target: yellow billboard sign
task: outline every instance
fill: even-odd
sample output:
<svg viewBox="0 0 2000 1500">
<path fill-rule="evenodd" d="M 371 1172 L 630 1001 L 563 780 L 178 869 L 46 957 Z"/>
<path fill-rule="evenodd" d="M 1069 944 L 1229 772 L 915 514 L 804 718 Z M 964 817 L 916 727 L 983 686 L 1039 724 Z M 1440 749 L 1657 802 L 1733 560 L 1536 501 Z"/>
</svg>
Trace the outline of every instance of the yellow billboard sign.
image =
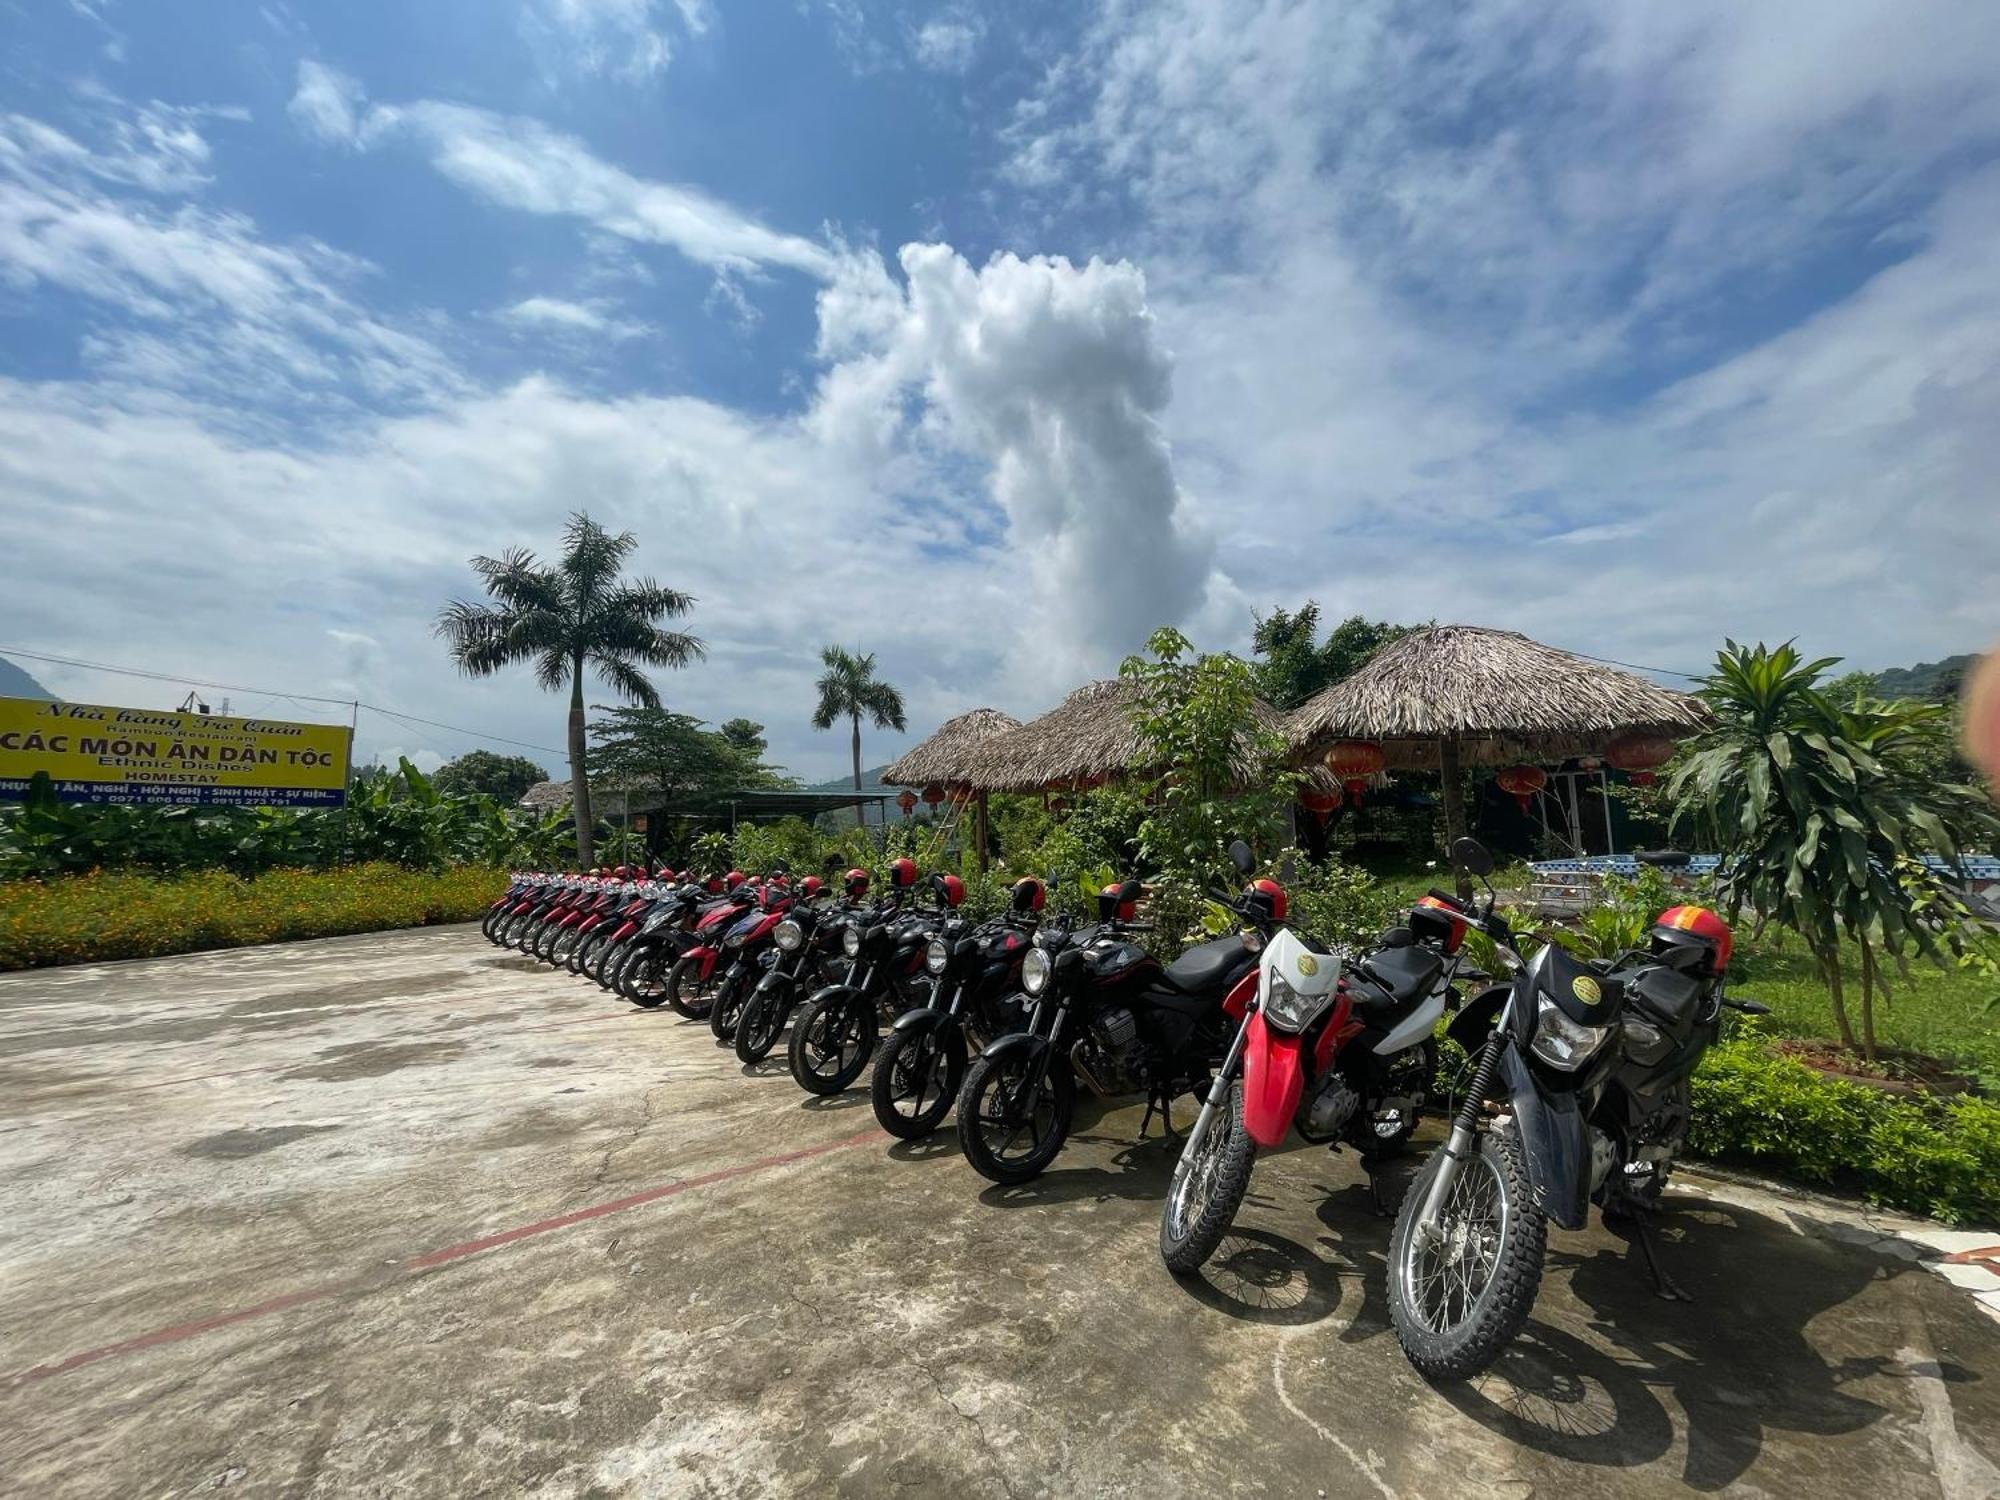
<svg viewBox="0 0 2000 1500">
<path fill-rule="evenodd" d="M 46 771 L 60 800 L 68 802 L 281 806 L 336 806 L 344 803 L 352 736 L 350 726 L 220 717 L 187 712 L 137 709 L 0 697 L 0 800 L 25 798 L 31 777 Z"/>
</svg>

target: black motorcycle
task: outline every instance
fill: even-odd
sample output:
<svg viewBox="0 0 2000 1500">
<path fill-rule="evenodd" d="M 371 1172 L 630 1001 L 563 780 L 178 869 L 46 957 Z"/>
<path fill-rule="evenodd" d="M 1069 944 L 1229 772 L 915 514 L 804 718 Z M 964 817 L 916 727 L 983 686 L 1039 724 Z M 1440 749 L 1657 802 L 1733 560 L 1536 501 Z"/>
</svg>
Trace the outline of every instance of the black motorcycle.
<svg viewBox="0 0 2000 1500">
<path fill-rule="evenodd" d="M 1389 1302 L 1397 1338 L 1414 1367 L 1430 1381 L 1465 1379 L 1488 1366 L 1520 1330 L 1532 1309 L 1542 1272 L 1547 1219 L 1569 1230 L 1583 1228 L 1591 1201 L 1599 1203 L 1608 1226 L 1628 1229 L 1661 1296 L 1686 1299 L 1661 1268 L 1651 1220 L 1669 1173 L 1684 1144 L 1691 1115 L 1690 1074 L 1719 1035 L 1721 1011 L 1768 1014 L 1768 1007 L 1724 994 L 1730 935 L 1719 917 L 1699 907 L 1677 907 L 1662 915 L 1647 949 L 1581 962 L 1553 942 L 1524 959 L 1505 918 L 1494 911 L 1490 854 L 1474 840 L 1460 839 L 1451 850 L 1452 863 L 1486 882 L 1485 909 L 1470 912 L 1514 974 L 1466 1003 L 1448 1033 L 1472 1056 L 1471 1076 L 1446 1141 L 1408 1192 L 1396 1223 L 1389 1254 Z"/>
<path fill-rule="evenodd" d="M 804 902 L 792 910 L 772 933 L 777 955 L 742 1008 L 735 1027 L 734 1045 L 737 1058 L 746 1065 L 761 1062 L 775 1047 L 800 1002 L 845 975 L 847 966 L 841 949 L 844 925 L 860 911 L 857 904 L 867 891 L 868 879 L 865 871 L 850 871 L 843 902 L 836 904 Z"/>
<path fill-rule="evenodd" d="M 957 1133 L 967 1159 L 981 1175 L 999 1184 L 1018 1184 L 1041 1174 L 1061 1151 L 1071 1126 L 1077 1075 L 1100 1097 L 1144 1091 L 1148 1108 L 1139 1130 L 1142 1138 L 1156 1110 L 1171 1128 L 1170 1103 L 1180 1095 L 1204 1092 L 1255 992 L 1254 970 L 1263 935 L 1253 930 L 1195 945 L 1164 968 L 1133 937 L 1149 927 L 1132 920 L 1143 887 L 1134 879 L 1106 888 L 1099 898 L 1098 925 L 1079 929 L 1067 915 L 1043 927 L 1023 963 L 1022 984 L 1033 1009 L 1026 1029 L 990 1043 L 967 1071 L 957 1102 Z"/>
<path fill-rule="evenodd" d="M 927 944 L 924 964 L 935 985 L 932 1003 L 900 1015 L 876 1060 L 871 1082 L 872 1110 L 885 1130 L 902 1139 L 918 1139 L 935 1131 L 953 1106 L 968 1062 L 968 1039 L 981 1049 L 1002 1035 L 1025 1028 L 1029 1012 L 1019 993 L 1020 970 L 1037 926 L 1046 895 L 1042 882 L 1028 877 L 1014 883 L 1008 912 L 981 925 L 953 917 Z"/>
<path fill-rule="evenodd" d="M 839 1094 L 852 1085 L 869 1064 L 884 1025 L 906 1011 L 929 1004 L 933 987 L 923 965 L 930 936 L 943 925 L 948 909 L 905 912 L 901 905 L 909 886 L 893 890 L 888 904 L 847 923 L 842 932 L 842 949 L 850 964 L 847 979 L 816 992 L 794 1026 L 787 1053 L 793 1077 L 804 1090 L 823 1097 Z"/>
<path fill-rule="evenodd" d="M 677 961 L 694 943 L 694 928 L 703 917 L 723 907 L 743 905 L 733 894 L 723 892 L 719 880 L 686 881 L 649 912 L 639 932 L 622 945 L 616 967 L 608 972 L 609 988 L 636 1005 L 649 1009 L 658 1007 L 668 999 L 668 980 Z"/>
</svg>

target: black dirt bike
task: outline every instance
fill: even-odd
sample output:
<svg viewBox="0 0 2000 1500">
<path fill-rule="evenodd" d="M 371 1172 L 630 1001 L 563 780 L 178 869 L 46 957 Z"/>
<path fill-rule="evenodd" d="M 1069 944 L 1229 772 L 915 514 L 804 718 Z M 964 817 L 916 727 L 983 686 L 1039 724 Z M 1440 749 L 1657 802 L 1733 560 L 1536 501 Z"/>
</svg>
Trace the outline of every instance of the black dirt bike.
<svg viewBox="0 0 2000 1500">
<path fill-rule="evenodd" d="M 1389 1303 L 1396 1336 L 1414 1367 L 1430 1381 L 1462 1380 L 1486 1368 L 1521 1329 L 1533 1307 L 1542 1272 L 1547 1219 L 1567 1229 L 1582 1229 L 1592 1200 L 1637 1243 L 1659 1295 L 1686 1300 L 1661 1267 L 1651 1218 L 1691 1124 L 1690 1074 L 1719 1035 L 1721 1011 L 1768 1014 L 1768 1007 L 1724 994 L 1731 936 L 1719 917 L 1704 908 L 1682 905 L 1660 915 L 1646 949 L 1584 963 L 1552 942 L 1524 959 L 1488 885 L 1484 908 L 1467 914 L 1498 948 L 1513 977 L 1469 1000 L 1448 1033 L 1472 1058 L 1471 1075 L 1447 1138 L 1410 1189 L 1396 1221 L 1389 1252 Z M 1453 864 L 1485 880 L 1493 859 L 1476 841 L 1462 838 L 1450 850 Z"/>
</svg>

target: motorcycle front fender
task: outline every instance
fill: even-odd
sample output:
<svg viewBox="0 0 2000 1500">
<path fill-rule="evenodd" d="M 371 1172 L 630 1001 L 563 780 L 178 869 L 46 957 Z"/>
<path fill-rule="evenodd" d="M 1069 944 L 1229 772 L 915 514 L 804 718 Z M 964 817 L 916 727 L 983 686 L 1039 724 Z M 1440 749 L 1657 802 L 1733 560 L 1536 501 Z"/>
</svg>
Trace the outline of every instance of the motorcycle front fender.
<svg viewBox="0 0 2000 1500">
<path fill-rule="evenodd" d="M 829 1005 L 837 1003 L 851 1003 L 861 998 L 861 992 L 854 986 L 843 984 L 826 986 L 814 993 L 809 1002 L 809 1007 L 819 1007 L 823 1002 Z"/>
<path fill-rule="evenodd" d="M 1545 1090 L 1537 1080 L 1517 1047 L 1509 1043 L 1502 1048 L 1500 1074 L 1525 1151 L 1534 1197 L 1546 1216 L 1564 1229 L 1583 1229 L 1587 1217 L 1590 1177 L 1590 1153 L 1586 1126 L 1575 1094 Z"/>
<path fill-rule="evenodd" d="M 1261 1010 L 1250 1016 L 1242 1058 L 1243 1118 L 1246 1131 L 1260 1147 L 1273 1148 L 1283 1144 L 1303 1094 L 1302 1038 L 1278 1034 L 1267 1027 Z"/>
<path fill-rule="evenodd" d="M 696 961 L 698 979 L 706 981 L 713 972 L 719 956 L 719 950 L 704 946 L 698 946 L 688 950 L 681 958 Z"/>
<path fill-rule="evenodd" d="M 945 1011 L 932 1007 L 920 1007 L 905 1012 L 894 1021 L 892 1029 L 897 1032 L 914 1031 L 942 1026 L 949 1018 Z"/>
<path fill-rule="evenodd" d="M 999 1038 L 990 1043 L 981 1053 L 982 1059 L 1001 1060 L 1020 1055 L 1033 1058 L 1045 1053 L 1051 1048 L 1048 1039 L 1030 1032 L 1015 1032 Z"/>
</svg>

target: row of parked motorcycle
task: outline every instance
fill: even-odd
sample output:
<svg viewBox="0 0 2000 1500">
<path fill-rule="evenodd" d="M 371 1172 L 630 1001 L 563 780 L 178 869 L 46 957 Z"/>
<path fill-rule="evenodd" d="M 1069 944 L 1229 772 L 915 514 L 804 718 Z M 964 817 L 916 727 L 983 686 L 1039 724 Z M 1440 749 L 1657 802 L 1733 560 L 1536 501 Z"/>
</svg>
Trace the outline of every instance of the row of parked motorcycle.
<svg viewBox="0 0 2000 1500">
<path fill-rule="evenodd" d="M 1144 945 L 1144 887 L 1135 876 L 1102 889 L 1093 922 L 1049 912 L 1043 880 L 1017 879 L 1004 912 L 981 921 L 963 914 L 963 883 L 895 859 L 878 890 L 862 868 L 834 878 L 631 870 L 518 874 L 482 924 L 488 939 L 584 977 L 642 1007 L 671 1006 L 755 1065 L 784 1042 L 799 1087 L 822 1097 L 847 1091 L 866 1072 L 880 1126 L 905 1141 L 931 1135 L 951 1114 L 967 1162 L 993 1183 L 1021 1184 L 1044 1172 L 1064 1149 L 1082 1087 L 1105 1098 L 1144 1097 L 1140 1137 L 1181 1098 L 1199 1101 L 1168 1186 L 1158 1243 L 1168 1269 L 1192 1275 L 1216 1252 L 1243 1204 L 1257 1154 L 1288 1139 L 1356 1149 L 1369 1173 L 1408 1144 L 1427 1111 L 1441 1107 L 1449 1132 L 1403 1196 L 1390 1242 L 1389 1297 L 1395 1331 L 1412 1364 L 1430 1380 L 1464 1379 L 1491 1364 L 1528 1318 L 1539 1286 L 1547 1221 L 1580 1229 L 1592 1202 L 1636 1243 L 1660 1296 L 1685 1298 L 1660 1265 L 1651 1219 L 1689 1128 L 1690 1076 L 1728 1009 L 1761 1014 L 1765 1007 L 1726 994 L 1731 931 L 1712 910 L 1680 905 L 1661 914 L 1644 948 L 1587 962 L 1546 941 L 1529 956 L 1496 902 L 1488 851 L 1468 838 L 1452 847 L 1453 866 L 1484 885 L 1484 901 L 1434 888 L 1364 951 L 1332 952 L 1287 926 L 1289 897 L 1238 842 L 1230 851 L 1246 885 L 1208 893 L 1233 928 L 1162 964 Z M 1439 1028 L 1468 1058 L 1447 1096 L 1437 1092 Z M 1505 975 L 1476 968 L 1465 938 L 1483 932 Z M 1640 856 L 1670 866 L 1685 855 Z"/>
</svg>

